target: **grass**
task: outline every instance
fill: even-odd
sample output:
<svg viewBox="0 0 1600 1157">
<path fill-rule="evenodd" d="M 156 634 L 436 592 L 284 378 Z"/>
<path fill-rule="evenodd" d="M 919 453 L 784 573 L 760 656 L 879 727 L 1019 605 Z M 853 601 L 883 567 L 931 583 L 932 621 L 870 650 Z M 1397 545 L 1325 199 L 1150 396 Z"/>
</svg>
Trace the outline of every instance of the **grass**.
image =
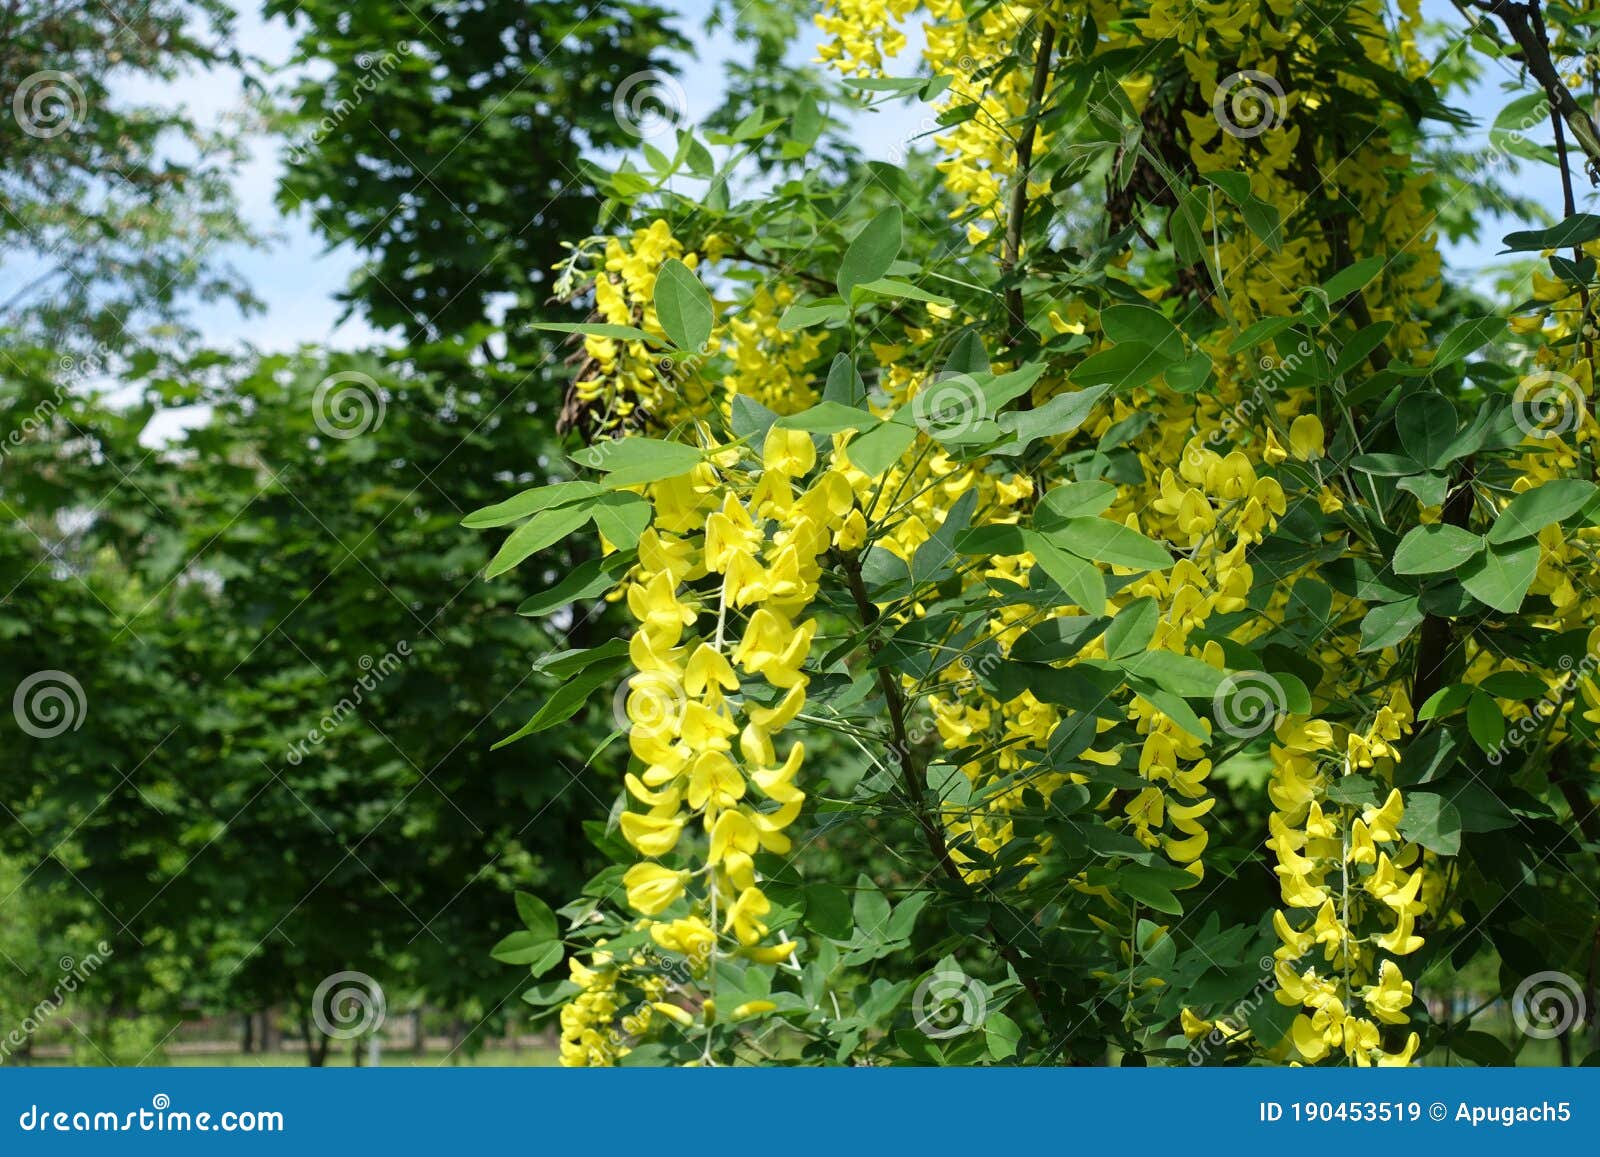
<svg viewBox="0 0 1600 1157">
<path fill-rule="evenodd" d="M 558 1055 L 554 1049 L 539 1047 L 525 1047 L 517 1052 L 504 1048 L 489 1048 L 473 1054 L 464 1049 L 452 1053 L 444 1050 L 436 1050 L 419 1055 L 407 1050 L 386 1050 L 381 1057 L 381 1067 L 535 1067 L 556 1065 Z M 301 1050 L 266 1053 L 194 1053 L 170 1054 L 147 1063 L 145 1067 L 206 1067 L 239 1068 L 260 1067 L 283 1068 L 306 1067 L 305 1056 Z M 349 1068 L 352 1062 L 350 1049 L 330 1050 L 325 1067 Z M 33 1065 L 64 1068 L 69 1062 L 64 1059 L 34 1059 Z"/>
</svg>

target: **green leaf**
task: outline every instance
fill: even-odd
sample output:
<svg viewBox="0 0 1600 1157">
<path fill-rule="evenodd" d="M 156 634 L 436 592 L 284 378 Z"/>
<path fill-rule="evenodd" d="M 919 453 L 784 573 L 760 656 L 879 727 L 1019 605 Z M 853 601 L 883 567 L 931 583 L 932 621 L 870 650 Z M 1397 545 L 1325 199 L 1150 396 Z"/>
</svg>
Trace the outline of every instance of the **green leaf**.
<svg viewBox="0 0 1600 1157">
<path fill-rule="evenodd" d="M 1192 188 L 1183 190 L 1169 216 L 1168 230 L 1181 267 L 1186 268 L 1202 263 L 1206 257 L 1205 223 L 1209 211 L 1207 198 Z"/>
<path fill-rule="evenodd" d="M 1540 251 L 1548 249 L 1564 249 L 1600 238 L 1600 216 L 1586 213 L 1577 213 L 1554 226 L 1539 230 L 1513 232 L 1502 239 L 1507 252 Z"/>
<path fill-rule="evenodd" d="M 1377 606 L 1368 611 L 1361 623 L 1361 652 L 1379 650 L 1397 644 L 1409 636 L 1421 623 L 1423 618 L 1418 598 L 1412 597 L 1400 601 Z"/>
<path fill-rule="evenodd" d="M 894 421 L 888 421 L 857 435 L 847 444 L 846 453 L 850 462 L 859 469 L 871 475 L 880 475 L 901 458 L 917 437 L 917 428 Z"/>
<path fill-rule="evenodd" d="M 1114 502 L 1116 495 L 1116 486 L 1103 480 L 1063 484 L 1052 489 L 1040 500 L 1035 512 L 1034 523 L 1041 531 L 1049 531 L 1074 518 L 1098 516 Z"/>
<path fill-rule="evenodd" d="M 1001 1012 L 996 1011 L 989 1014 L 984 1023 L 985 1043 L 989 1056 L 996 1060 L 1008 1059 L 1016 1054 L 1021 1040 L 1021 1029 L 1013 1020 Z"/>
<path fill-rule="evenodd" d="M 1161 357 L 1168 361 L 1177 361 L 1185 356 L 1185 348 L 1182 334 L 1165 316 L 1153 307 L 1133 304 L 1116 304 L 1103 309 L 1100 314 L 1101 329 L 1111 341 L 1118 343 L 1129 342 L 1154 348 Z"/>
<path fill-rule="evenodd" d="M 864 874 L 859 874 L 852 909 L 856 932 L 864 937 L 883 938 L 891 912 L 890 903 L 874 882 Z"/>
<path fill-rule="evenodd" d="M 1439 524 L 1414 527 L 1402 540 L 1393 556 L 1393 568 L 1397 574 L 1431 574 L 1454 570 L 1463 565 L 1485 547 L 1483 538 L 1453 525 Z"/>
<path fill-rule="evenodd" d="M 1115 883 L 1133 899 L 1155 910 L 1173 915 L 1183 915 L 1183 906 L 1172 893 L 1171 877 L 1142 865 L 1130 863 L 1121 867 L 1116 874 Z"/>
<path fill-rule="evenodd" d="M 901 279 L 884 277 L 858 285 L 859 290 L 879 296 L 912 300 L 947 307 L 954 305 L 953 300 L 929 292 L 911 283 Z"/>
<path fill-rule="evenodd" d="M 1065 616 L 1047 620 L 1029 629 L 1014 642 L 1008 656 L 1016 662 L 1047 663 L 1076 657 L 1085 645 L 1103 632 L 1107 621 L 1103 616 Z"/>
<path fill-rule="evenodd" d="M 505 501 L 472 512 L 462 519 L 461 526 L 471 528 L 493 528 L 517 521 L 546 509 L 562 506 L 603 493 L 603 488 L 595 483 L 584 481 L 572 481 L 553 484 L 524 491 Z"/>
<path fill-rule="evenodd" d="M 1167 690 L 1151 680 L 1131 674 L 1126 674 L 1127 684 L 1139 697 L 1165 715 L 1178 726 L 1202 743 L 1210 737 L 1207 728 L 1183 698 Z"/>
<path fill-rule="evenodd" d="M 1260 1046 L 1267 1049 L 1275 1048 L 1287 1037 L 1298 1011 L 1298 1006 L 1287 1006 L 1275 999 L 1256 1000 L 1246 1013 L 1245 1020 Z"/>
<path fill-rule="evenodd" d="M 527 930 L 543 940 L 559 940 L 559 926 L 555 915 L 546 903 L 538 897 L 524 891 L 515 891 L 514 898 L 517 912 Z"/>
<path fill-rule="evenodd" d="M 519 931 L 510 934 L 497 943 L 491 951 L 491 957 L 503 963 L 529 966 L 533 976 L 540 976 L 555 966 L 564 957 L 564 947 L 560 942 L 536 937 L 534 933 Z"/>
<path fill-rule="evenodd" d="M 864 410 L 838 402 L 825 400 L 796 414 L 779 418 L 776 424 L 779 428 L 800 430 L 815 434 L 832 434 L 850 430 L 866 431 L 880 425 L 880 420 Z"/>
<path fill-rule="evenodd" d="M 594 647 L 571 649 L 542 656 L 532 664 L 533 672 L 564 681 L 575 674 L 597 664 L 605 664 L 607 671 L 617 669 L 629 652 L 629 645 L 626 639 L 612 638 Z"/>
<path fill-rule="evenodd" d="M 866 392 L 865 385 L 851 358 L 842 352 L 835 356 L 826 379 L 822 400 L 861 409 L 866 408 Z"/>
<path fill-rule="evenodd" d="M 1144 597 L 1131 603 L 1120 611 L 1105 632 L 1105 645 L 1107 656 L 1114 660 L 1126 658 L 1146 649 L 1153 636 L 1159 621 L 1159 607 L 1152 597 Z"/>
<path fill-rule="evenodd" d="M 1131 528 L 1107 518 L 1069 518 L 1048 533 L 1050 540 L 1067 551 L 1080 557 L 1113 565 L 1143 570 L 1164 570 L 1174 565 L 1174 560 L 1164 547 Z"/>
<path fill-rule="evenodd" d="M 1505 719 L 1493 697 L 1478 690 L 1469 697 L 1466 714 L 1469 732 L 1475 743 L 1486 753 L 1491 752 L 1504 740 L 1506 732 Z"/>
<path fill-rule="evenodd" d="M 919 891 L 905 898 L 895 905 L 886 927 L 886 938 L 892 941 L 907 940 L 913 933 L 918 916 L 933 894 L 926 891 Z M 965 783 L 970 785 L 970 781 L 964 772 L 957 769 L 950 769 Z"/>
<path fill-rule="evenodd" d="M 571 457 L 580 464 L 607 472 L 603 484 L 609 490 L 672 478 L 687 473 L 702 460 L 701 450 L 687 444 L 632 436 L 599 443 L 575 453 Z"/>
<path fill-rule="evenodd" d="M 1222 191 L 1225 196 L 1236 204 L 1241 204 L 1252 196 L 1249 177 L 1244 173 L 1224 169 L 1206 173 L 1205 179 Z"/>
<path fill-rule="evenodd" d="M 1465 566 L 1460 573 L 1460 580 L 1466 590 L 1481 602 L 1502 612 L 1511 613 L 1519 610 L 1528 589 L 1536 576 L 1542 550 L 1537 541 L 1530 539 L 1507 544 L 1491 545 L 1489 549 Z"/>
<path fill-rule="evenodd" d="M 1237 354 L 1269 340 L 1305 319 L 1299 315 L 1284 317 L 1271 317 L 1260 320 L 1247 327 L 1228 345 L 1226 352 L 1230 355 Z"/>
<path fill-rule="evenodd" d="M 1594 498 L 1598 488 L 1592 483 L 1575 479 L 1558 479 L 1517 495 L 1499 515 L 1487 535 L 1487 542 L 1496 545 L 1535 536 L 1547 526 L 1561 521 L 1578 512 Z"/>
<path fill-rule="evenodd" d="M 1197 352 L 1180 362 L 1167 368 L 1164 375 L 1167 386 L 1178 393 L 1189 394 L 1200 390 L 1211 378 L 1214 371 L 1214 364 L 1209 354 Z"/>
<path fill-rule="evenodd" d="M 1449 399 L 1429 391 L 1408 395 L 1398 404 L 1395 421 L 1402 446 L 1408 455 L 1422 465 L 1432 467 L 1440 464 L 1457 431 L 1457 414 Z"/>
<path fill-rule="evenodd" d="M 788 333 L 809 328 L 815 325 L 831 321 L 843 321 L 848 315 L 848 309 L 842 301 L 834 298 L 796 303 L 788 308 L 780 319 L 779 328 L 780 332 Z"/>
<path fill-rule="evenodd" d="M 1341 377 L 1365 362 L 1369 356 L 1386 338 L 1393 328 L 1393 321 L 1380 321 L 1367 326 L 1359 331 L 1341 346 L 1332 370 L 1333 377 Z"/>
<path fill-rule="evenodd" d="M 578 504 L 541 511 L 511 533 L 485 569 L 485 578 L 492 579 L 513 568 L 533 554 L 563 539 L 590 521 L 591 513 L 587 504 Z"/>
<path fill-rule="evenodd" d="M 628 550 L 636 547 L 640 536 L 651 520 L 652 508 L 649 502 L 636 494 L 613 491 L 603 494 L 591 504 L 591 513 L 596 526 L 607 542 L 617 549 Z"/>
<path fill-rule="evenodd" d="M 590 559 L 581 563 L 554 585 L 543 592 L 529 597 L 517 609 L 517 615 L 539 617 L 577 601 L 592 598 L 608 591 L 617 584 L 616 572 L 607 568 L 608 559 Z"/>
<path fill-rule="evenodd" d="M 1041 568 L 1077 606 L 1091 614 L 1097 614 L 1105 607 L 1106 593 L 1103 575 L 1093 564 L 1056 547 L 1049 539 L 1035 531 L 1024 530 L 1023 541 L 1028 552 L 1033 554 Z"/>
<path fill-rule="evenodd" d="M 547 729 L 569 719 L 585 706 L 594 690 L 611 679 L 615 670 L 614 661 L 587 666 L 556 687 L 534 715 L 522 728 L 492 745 L 492 750 L 496 750 L 520 739 Z"/>
<path fill-rule="evenodd" d="M 998 423 L 1002 430 L 1014 437 L 1014 441 L 996 448 L 996 453 L 1021 454 L 1037 439 L 1062 435 L 1076 430 L 1086 421 L 1106 391 L 1104 385 L 1057 395 L 1041 406 L 1028 410 L 1007 412 L 999 416 Z"/>
<path fill-rule="evenodd" d="M 1322 288 L 1330 302 L 1335 302 L 1352 293 L 1363 288 L 1385 268 L 1387 257 L 1379 255 L 1363 259 L 1339 271 L 1323 283 Z"/>
<path fill-rule="evenodd" d="M 1282 246 L 1279 211 L 1276 206 L 1252 195 L 1240 205 L 1241 215 L 1246 226 L 1274 253 L 1281 252 Z"/>
<path fill-rule="evenodd" d="M 1541 698 L 1549 691 L 1543 680 L 1533 674 L 1511 671 L 1501 671 L 1490 674 L 1480 682 L 1479 687 L 1488 694 L 1496 698 L 1527 700 Z"/>
<path fill-rule="evenodd" d="M 1498 317 L 1486 317 L 1466 321 L 1456 325 L 1444 339 L 1429 366 L 1430 371 L 1447 367 L 1463 359 L 1506 331 L 1506 319 Z"/>
<path fill-rule="evenodd" d="M 1104 386 L 1126 391 L 1147 383 L 1177 363 L 1166 357 L 1156 347 L 1130 341 L 1113 345 L 1089 356 L 1072 369 L 1070 376 L 1074 382 L 1087 386 Z"/>
<path fill-rule="evenodd" d="M 1333 780 L 1324 791 L 1325 798 L 1339 804 L 1358 807 L 1379 806 L 1379 794 L 1377 782 L 1370 777 L 1352 773 L 1346 773 Z"/>
<path fill-rule="evenodd" d="M 1446 685 L 1429 697 L 1418 711 L 1416 716 L 1420 720 L 1428 720 L 1449 715 L 1466 703 L 1473 693 L 1473 688 L 1467 685 L 1458 683 Z"/>
<path fill-rule="evenodd" d="M 1404 813 L 1398 827 L 1400 834 L 1408 840 L 1419 844 L 1442 855 L 1453 856 L 1460 851 L 1461 819 L 1458 809 L 1441 795 L 1430 792 L 1407 792 L 1404 798 Z"/>
<path fill-rule="evenodd" d="M 1224 672 L 1197 658 L 1165 650 L 1153 650 L 1142 652 L 1119 661 L 1118 665 L 1129 674 L 1148 679 L 1169 692 L 1183 698 L 1208 698 L 1214 696 L 1225 677 Z"/>
<path fill-rule="evenodd" d="M 996 413 L 1007 403 L 1027 392 L 1048 367 L 1043 363 L 1028 363 L 1016 370 L 996 377 L 979 386 L 985 402 L 985 413 Z"/>
<path fill-rule="evenodd" d="M 805 922 L 807 927 L 833 940 L 846 941 L 850 939 L 853 922 L 849 897 L 841 887 L 827 883 L 808 883 L 805 888 Z"/>
<path fill-rule="evenodd" d="M 730 405 L 730 427 L 733 434 L 753 446 L 760 447 L 770 427 L 777 421 L 778 415 L 757 401 L 744 394 L 735 394 Z"/>
<path fill-rule="evenodd" d="M 1419 474 L 1401 478 L 1396 484 L 1399 489 L 1413 493 L 1422 505 L 1427 507 L 1442 506 L 1446 500 L 1450 487 L 1450 479 L 1442 474 Z"/>
<path fill-rule="evenodd" d="M 636 327 L 604 323 L 568 323 L 546 322 L 533 324 L 531 328 L 541 330 L 597 336 L 615 340 L 648 342 L 659 346 L 665 344 L 660 336 L 650 334 Z"/>
<path fill-rule="evenodd" d="M 550 1009 L 557 1005 L 564 1004 L 573 996 L 582 991 L 574 982 L 565 979 L 534 986 L 523 992 L 522 999 L 536 1010 Z M 535 1011 L 534 1016 L 541 1015 Z"/>
<path fill-rule="evenodd" d="M 850 243 L 841 262 L 837 283 L 841 299 L 849 303 L 854 288 L 884 277 L 898 255 L 902 244 L 902 216 L 899 207 L 890 206 L 868 222 Z"/>
<path fill-rule="evenodd" d="M 1351 460 L 1350 464 L 1353 469 L 1373 475 L 1397 477 L 1422 473 L 1424 469 L 1421 464 L 1403 455 L 1387 454 L 1366 454 L 1357 456 Z"/>
<path fill-rule="evenodd" d="M 930 82 L 923 78 L 869 77 L 846 77 L 843 82 L 845 86 L 865 91 L 886 92 L 901 94 L 917 92 Z"/>
<path fill-rule="evenodd" d="M 712 332 L 714 313 L 711 297 L 696 275 L 680 260 L 671 257 L 662 264 L 657 275 L 654 292 L 655 309 L 661 326 L 676 347 L 684 351 L 699 352 L 703 350 Z"/>
</svg>

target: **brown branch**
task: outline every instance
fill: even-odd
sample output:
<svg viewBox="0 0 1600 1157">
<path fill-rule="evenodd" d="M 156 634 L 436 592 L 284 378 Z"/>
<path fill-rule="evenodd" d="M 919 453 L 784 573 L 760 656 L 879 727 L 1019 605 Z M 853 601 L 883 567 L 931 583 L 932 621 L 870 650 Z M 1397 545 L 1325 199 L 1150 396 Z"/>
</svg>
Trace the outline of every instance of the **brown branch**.
<svg viewBox="0 0 1600 1157">
<path fill-rule="evenodd" d="M 1552 102 L 1550 115 L 1562 186 L 1564 218 L 1570 219 L 1576 212 L 1576 204 L 1562 119 Z M 1591 300 L 1587 284 L 1579 283 L 1578 288 L 1581 306 L 1578 336 L 1582 346 L 1584 359 L 1592 363 L 1594 353 L 1591 332 Z M 1529 0 L 1533 30 L 1548 53 L 1550 41 L 1538 0 Z M 1571 249 L 1575 265 L 1583 263 L 1584 257 L 1581 243 L 1575 243 Z M 1600 416 L 1600 401 L 1596 402 L 1596 413 Z"/>
<path fill-rule="evenodd" d="M 1574 824 L 1585 841 L 1592 844 L 1600 844 L 1600 811 L 1572 775 L 1570 751 L 1563 747 L 1557 747 L 1551 754 L 1549 777 L 1561 793 L 1573 814 Z"/>
<path fill-rule="evenodd" d="M 902 690 L 893 672 L 886 666 L 879 666 L 877 672 L 879 686 L 885 698 L 901 774 L 902 787 L 916 822 L 922 830 L 930 852 L 946 875 L 961 889 L 967 890 L 969 885 L 951 855 L 942 830 L 927 809 L 925 801 L 926 766 L 916 759 L 907 724 L 907 704 Z M 863 625 L 870 628 L 879 618 L 878 607 L 873 603 L 862 579 L 859 557 L 856 553 L 835 552 Z M 1042 1016 L 1048 1016 L 1044 994 L 1036 979 L 1023 970 L 1020 956 L 1013 945 L 1003 937 L 991 918 L 986 926 L 1000 955 L 1018 976 Z M 882 648 L 882 641 L 875 637 L 869 643 L 869 650 L 875 653 Z"/>
<path fill-rule="evenodd" d="M 1039 38 L 1028 109 L 1023 122 L 1016 150 L 1016 166 L 1010 191 L 1001 268 L 1005 278 L 1014 277 L 1020 260 L 1024 219 L 1027 211 L 1028 188 L 1038 127 L 1049 78 L 1056 30 L 1048 20 L 1044 20 Z M 1013 349 L 1020 345 L 1026 325 L 1021 282 L 1013 282 L 1004 292 L 1009 325 L 1007 344 Z"/>
<path fill-rule="evenodd" d="M 741 249 L 728 254 L 732 258 L 783 273 L 791 274 L 829 294 L 836 293 L 836 286 L 824 278 L 807 270 L 797 268 L 770 258 L 761 257 Z"/>
<path fill-rule="evenodd" d="M 1566 123 L 1588 160 L 1587 169 L 1592 183 L 1600 183 L 1600 133 L 1591 117 L 1579 105 L 1563 81 L 1553 59 L 1546 39 L 1542 35 L 1542 19 L 1535 0 L 1527 4 L 1515 3 L 1510 0 L 1467 0 L 1474 9 L 1499 19 L 1519 48 L 1521 60 L 1549 98 L 1552 107 Z"/>
<path fill-rule="evenodd" d="M 1451 653 L 1453 641 L 1450 619 L 1429 613 L 1424 619 L 1420 630 L 1411 695 L 1413 710 L 1419 709 L 1443 684 L 1446 663 Z M 1473 507 L 1473 485 L 1475 474 L 1473 460 L 1469 457 L 1464 463 L 1456 487 L 1447 498 L 1442 514 L 1442 522 L 1463 529 L 1467 527 Z"/>
</svg>

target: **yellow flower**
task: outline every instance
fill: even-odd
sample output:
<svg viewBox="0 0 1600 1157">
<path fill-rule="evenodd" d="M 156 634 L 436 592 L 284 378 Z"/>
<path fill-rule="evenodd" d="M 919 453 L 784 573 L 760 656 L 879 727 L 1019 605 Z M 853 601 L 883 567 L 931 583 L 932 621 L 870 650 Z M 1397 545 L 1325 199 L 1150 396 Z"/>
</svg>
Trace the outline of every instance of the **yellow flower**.
<svg viewBox="0 0 1600 1157">
<path fill-rule="evenodd" d="M 759 919 L 770 911 L 770 903 L 762 892 L 754 887 L 745 887 L 728 911 L 722 931 L 732 930 L 743 945 L 757 944 L 767 931 L 766 925 Z"/>
<path fill-rule="evenodd" d="M 791 478 L 800 477 L 810 471 L 816 460 L 815 446 L 809 433 L 799 430 L 784 429 L 775 425 L 769 429 L 763 444 L 762 459 L 764 469 L 781 473 Z"/>
<path fill-rule="evenodd" d="M 1325 436 L 1323 425 L 1315 415 L 1307 414 L 1295 418 L 1290 429 L 1290 449 L 1294 456 L 1302 460 L 1312 460 L 1322 457 L 1324 452 Z"/>
<path fill-rule="evenodd" d="M 1365 986 L 1362 990 L 1362 997 L 1370 1014 L 1385 1024 L 1405 1024 L 1408 1019 L 1403 1011 L 1412 1001 L 1413 985 L 1405 980 L 1398 966 L 1391 960 L 1386 960 L 1381 964 L 1378 984 Z"/>
<path fill-rule="evenodd" d="M 679 1006 L 666 1002 L 659 1001 L 651 1003 L 650 1007 L 668 1018 L 681 1027 L 689 1027 L 693 1025 L 694 1021 L 692 1014 Z"/>
<path fill-rule="evenodd" d="M 620 824 L 623 835 L 636 850 L 645 855 L 656 857 L 662 856 L 671 851 L 676 844 L 682 831 L 683 821 L 676 817 L 664 817 L 627 812 L 621 816 Z"/>
</svg>

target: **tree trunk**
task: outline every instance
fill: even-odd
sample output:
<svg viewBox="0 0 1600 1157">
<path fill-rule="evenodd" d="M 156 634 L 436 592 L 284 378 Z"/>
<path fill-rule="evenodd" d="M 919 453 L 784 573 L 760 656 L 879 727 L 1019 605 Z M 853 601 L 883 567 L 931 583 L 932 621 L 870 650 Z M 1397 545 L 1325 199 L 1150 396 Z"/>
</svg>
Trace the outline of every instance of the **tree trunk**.
<svg viewBox="0 0 1600 1157">
<path fill-rule="evenodd" d="M 315 1031 L 308 1012 L 302 1011 L 300 1018 L 308 1067 L 323 1067 L 325 1063 L 330 1039 Z"/>
</svg>

